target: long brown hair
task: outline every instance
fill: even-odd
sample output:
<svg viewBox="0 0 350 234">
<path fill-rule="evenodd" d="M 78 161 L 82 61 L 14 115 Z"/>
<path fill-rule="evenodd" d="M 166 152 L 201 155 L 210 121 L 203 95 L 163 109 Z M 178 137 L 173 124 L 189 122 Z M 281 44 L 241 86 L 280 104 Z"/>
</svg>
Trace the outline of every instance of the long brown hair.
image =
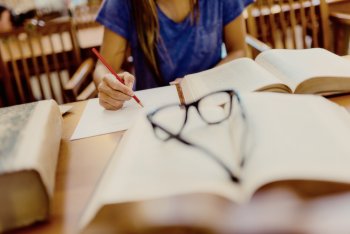
<svg viewBox="0 0 350 234">
<path fill-rule="evenodd" d="M 157 52 L 156 48 L 160 38 L 159 31 L 159 26 L 157 10 L 156 0 L 131 0 L 132 12 L 133 17 L 136 28 L 137 35 L 139 44 L 147 62 L 156 77 L 156 80 L 159 85 L 165 82 L 162 80 L 158 64 Z M 198 0 L 190 0 L 192 20 L 193 22 L 198 20 L 199 14 Z"/>
</svg>

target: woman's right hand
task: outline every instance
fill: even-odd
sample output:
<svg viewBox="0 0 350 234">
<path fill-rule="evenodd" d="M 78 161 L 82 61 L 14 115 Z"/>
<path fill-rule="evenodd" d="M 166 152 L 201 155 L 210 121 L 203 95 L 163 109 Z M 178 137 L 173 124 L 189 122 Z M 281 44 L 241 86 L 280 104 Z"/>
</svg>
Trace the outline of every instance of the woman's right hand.
<svg viewBox="0 0 350 234">
<path fill-rule="evenodd" d="M 98 92 L 99 102 L 101 106 L 108 110 L 117 110 L 122 108 L 124 102 L 131 99 L 134 94 L 132 88 L 135 80 L 134 76 L 127 72 L 124 72 L 117 75 L 124 81 L 124 84 L 119 81 L 114 75 L 110 74 L 105 74 L 102 79 L 98 86 Z"/>
</svg>

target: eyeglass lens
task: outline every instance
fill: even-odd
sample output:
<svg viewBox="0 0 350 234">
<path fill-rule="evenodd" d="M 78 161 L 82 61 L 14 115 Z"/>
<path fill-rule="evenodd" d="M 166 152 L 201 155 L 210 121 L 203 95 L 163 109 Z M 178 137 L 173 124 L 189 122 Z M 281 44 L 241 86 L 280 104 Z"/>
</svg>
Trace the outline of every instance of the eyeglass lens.
<svg viewBox="0 0 350 234">
<path fill-rule="evenodd" d="M 177 105 L 173 105 L 167 106 L 163 108 L 158 111 L 152 116 L 152 120 L 156 125 L 160 126 L 169 132 L 175 135 L 179 135 L 183 128 L 187 120 L 187 114 L 188 110 L 193 104 L 197 109 L 200 116 L 206 123 L 213 124 L 218 123 L 224 120 L 229 116 L 231 107 L 231 95 L 226 92 L 218 92 L 208 95 L 201 99 L 196 103 L 191 104 L 185 107 L 180 107 Z M 162 140 L 166 140 L 169 138 L 169 134 L 162 130 L 160 127 L 155 128 L 155 133 L 158 138 Z M 169 120 L 169 116 L 171 116 L 172 120 Z"/>
<path fill-rule="evenodd" d="M 229 93 L 225 92 L 217 92 L 202 98 L 198 103 L 198 111 L 204 121 L 210 124 L 218 123 L 224 120 L 229 116 L 230 112 L 231 100 L 231 96 Z M 216 112 L 217 109 L 220 109 L 220 112 Z"/>
</svg>

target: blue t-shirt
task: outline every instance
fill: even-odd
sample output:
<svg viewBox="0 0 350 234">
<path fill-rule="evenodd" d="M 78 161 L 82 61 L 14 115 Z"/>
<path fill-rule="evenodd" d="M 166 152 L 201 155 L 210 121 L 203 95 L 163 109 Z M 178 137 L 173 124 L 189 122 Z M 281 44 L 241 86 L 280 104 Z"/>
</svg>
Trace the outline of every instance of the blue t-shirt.
<svg viewBox="0 0 350 234">
<path fill-rule="evenodd" d="M 198 72 L 211 68 L 217 64 L 221 59 L 221 51 L 223 40 L 223 30 L 225 25 L 229 23 L 241 14 L 245 6 L 251 3 L 254 0 L 199 0 L 199 19 L 197 23 L 192 23 L 190 14 L 186 19 L 179 23 L 177 23 L 170 19 L 158 7 L 158 16 L 162 45 L 158 47 L 158 54 L 159 68 L 162 76 L 166 83 L 182 77 L 187 74 Z M 100 10 L 96 20 L 103 25 L 112 31 L 120 35 L 129 41 L 134 62 L 136 79 L 136 90 L 157 87 L 157 83 L 147 63 L 137 39 L 136 29 L 134 25 L 131 10 L 131 4 L 129 0 L 105 0 Z"/>
</svg>

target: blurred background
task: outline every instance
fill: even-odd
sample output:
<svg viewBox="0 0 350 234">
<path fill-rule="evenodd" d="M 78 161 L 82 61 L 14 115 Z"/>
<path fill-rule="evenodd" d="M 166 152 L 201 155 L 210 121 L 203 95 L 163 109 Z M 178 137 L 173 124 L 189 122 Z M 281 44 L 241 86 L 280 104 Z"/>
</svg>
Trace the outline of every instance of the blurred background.
<svg viewBox="0 0 350 234">
<path fill-rule="evenodd" d="M 102 43 L 103 33 L 103 27 L 94 21 L 103 0 L 0 0 L 0 5 L 11 11 L 11 18 L 7 19 L 9 25 L 5 26 L 6 18 L 2 17 L 0 23 L 0 107 L 52 98 L 61 104 L 96 97 L 96 88 L 92 81 L 92 72 L 96 61 L 91 52 L 92 48 L 99 48 Z M 273 48 L 283 48 L 296 49 L 318 47 L 325 48 L 341 56 L 349 54 L 350 16 L 350 0 L 257 0 L 245 10 L 244 15 L 248 34 L 246 39 L 248 56 L 254 58 L 262 51 Z M 133 73 L 133 60 L 129 51 L 125 57 L 122 69 Z M 225 48 L 223 44 L 222 55 L 225 56 Z M 1 17 L 5 14 L 1 12 Z"/>
</svg>

